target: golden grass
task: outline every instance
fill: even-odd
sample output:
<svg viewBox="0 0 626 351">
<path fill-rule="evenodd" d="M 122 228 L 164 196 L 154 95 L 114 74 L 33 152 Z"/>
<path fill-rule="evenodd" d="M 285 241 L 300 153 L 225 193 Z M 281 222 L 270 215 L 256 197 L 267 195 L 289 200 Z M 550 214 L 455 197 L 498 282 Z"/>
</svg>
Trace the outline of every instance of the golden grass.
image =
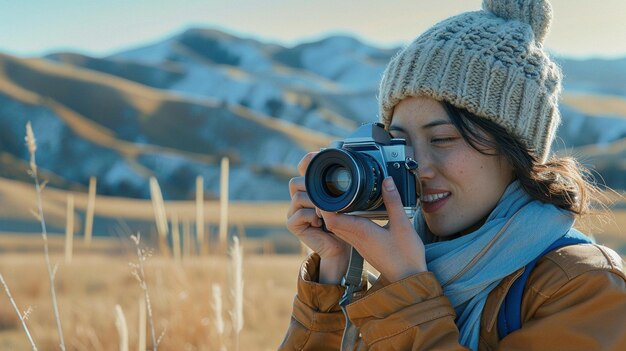
<svg viewBox="0 0 626 351">
<path fill-rule="evenodd" d="M 116 319 L 116 326 L 118 330 L 119 338 L 119 351 L 129 351 L 128 338 L 128 329 L 126 319 L 123 311 L 120 305 L 115 305 Z"/>
<path fill-rule="evenodd" d="M 231 294 L 233 301 L 233 305 L 231 311 L 232 322 L 234 334 L 234 351 L 240 351 L 240 338 L 244 325 L 243 297 L 244 293 L 243 264 L 243 250 L 241 245 L 237 236 L 234 236 L 232 245 L 229 252 L 231 260 L 230 272 L 231 282 Z"/>
<path fill-rule="evenodd" d="M 180 227 L 178 219 L 178 214 L 174 213 L 171 218 L 172 234 L 172 251 L 175 262 L 179 263 L 181 260 L 181 244 Z"/>
<path fill-rule="evenodd" d="M 203 243 L 204 241 L 204 229 L 205 225 L 204 216 L 204 178 L 201 176 L 197 176 L 196 179 L 196 235 L 198 242 Z"/>
<path fill-rule="evenodd" d="M 95 210 L 96 192 L 96 186 L 97 180 L 95 176 L 91 176 L 89 180 L 89 187 L 87 205 L 84 236 L 85 242 L 88 246 L 91 242 L 93 231 L 93 223 Z"/>
<path fill-rule="evenodd" d="M 111 255 L 83 252 L 75 254 L 73 265 L 60 265 L 56 278 L 58 301 L 68 350 L 118 350 L 120 341 L 116 321 L 115 305 L 120 305 L 127 317 L 129 348 L 136 349 L 139 334 L 136 319 L 128 316 L 138 316 L 138 300 L 143 294 L 127 263 L 136 261 L 132 254 Z M 146 281 L 149 286 L 157 333 L 166 328 L 159 350 L 220 350 L 220 341 L 213 308 L 213 284 L 230 287 L 228 256 L 216 257 L 196 257 L 184 260 L 179 266 L 172 260 L 159 257 L 148 258 L 146 262 Z M 282 340 L 288 324 L 296 285 L 296 278 L 301 256 L 247 256 L 243 259 L 243 272 L 245 284 L 243 303 L 245 321 L 240 338 L 241 350 L 275 350 Z M 58 343 L 46 280 L 45 265 L 41 253 L 6 253 L 0 256 L 0 269 L 23 311 L 30 304 L 34 309 L 27 323 L 40 350 L 58 349 Z M 0 298 L 0 345 L 1 349 L 20 350 L 30 348 L 20 322 L 5 298 Z M 234 335 L 232 320 L 225 312 L 223 341 L 227 349 L 233 349 Z M 60 248 L 51 258 L 56 262 L 62 262 L 62 237 L 51 237 L 51 248 Z M 233 299 L 226 293 L 223 303 L 224 312 L 233 310 Z M 95 238 L 92 248 L 115 246 L 110 242 Z M 146 345 L 149 349 L 152 343 L 148 340 Z"/>
<path fill-rule="evenodd" d="M 47 228 L 41 200 L 41 193 L 45 187 L 46 181 L 40 184 L 37 170 L 36 157 L 36 151 L 37 147 L 36 140 L 29 120 L 26 125 L 26 135 L 25 139 L 30 155 L 30 165 L 29 174 L 33 179 L 36 191 L 36 197 L 37 211 L 32 212 L 37 218 L 41 225 L 41 231 L 44 247 L 44 256 L 46 264 L 50 286 L 50 294 L 57 330 L 57 334 L 59 338 L 59 346 L 61 351 L 66 350 L 57 300 L 56 294 L 55 278 L 58 265 L 52 266 L 50 259 Z"/>
<path fill-rule="evenodd" d="M 72 260 L 73 250 L 74 221 L 74 198 L 72 194 L 69 194 L 67 198 L 68 198 L 67 203 L 67 213 L 66 228 L 65 239 L 66 237 L 65 246 L 65 263 L 70 264 Z"/>
<path fill-rule="evenodd" d="M 138 324 L 137 328 L 138 338 L 137 343 L 138 347 L 138 351 L 142 351 L 146 350 L 146 334 L 147 324 L 146 320 L 147 316 L 145 299 L 143 297 L 139 297 L 138 308 Z"/>
<path fill-rule="evenodd" d="M 276 227 L 284 225 L 289 202 L 263 202 L 229 201 L 229 222 L 235 224 Z M 35 205 L 35 193 L 32 184 L 0 178 L 0 221 L 4 219 L 18 219 L 27 220 L 31 219 L 30 211 Z M 145 200 L 104 196 L 98 195 L 95 211 L 96 216 L 134 220 L 154 221 L 154 213 L 153 206 L 150 200 Z M 76 211 L 85 212 L 88 205 L 88 194 L 79 192 L 71 192 L 47 187 L 42 200 L 47 221 L 57 227 L 65 227 L 65 222 L 67 194 L 74 194 Z M 168 201 L 166 209 L 167 217 L 177 212 L 180 221 L 196 222 L 196 200 L 189 201 Z M 218 200 L 206 201 L 202 209 L 205 221 L 213 223 L 219 223 L 220 204 Z"/>
<path fill-rule="evenodd" d="M 169 258 L 169 248 L 167 244 L 169 233 L 168 221 L 163 198 L 157 179 L 154 177 L 150 177 L 149 181 L 151 198 L 155 215 L 155 219 L 158 235 L 158 240 L 160 253 Z"/>
<path fill-rule="evenodd" d="M 214 313 L 214 320 L 213 320 L 217 334 L 219 345 L 220 343 L 220 349 L 224 348 L 223 344 L 224 324 L 222 304 L 222 299 L 221 286 L 216 283 L 212 283 L 212 298 L 213 302 L 212 306 Z"/>
<path fill-rule="evenodd" d="M 0 284 L 4 289 L 9 302 L 11 306 L 15 312 L 20 322 L 27 337 L 32 350 L 37 351 L 37 348 L 33 340 L 30 332 L 26 323 L 26 319 L 27 320 L 31 310 L 32 310 L 30 306 L 27 310 L 23 312 L 19 310 L 15 301 L 10 292 L 10 289 L 5 281 L 1 273 L 0 276 Z"/>
<path fill-rule="evenodd" d="M 127 319 L 129 346 L 133 350 L 139 342 L 138 322 L 136 318 L 139 314 L 141 290 L 131 273 L 128 263 L 136 260 L 128 246 L 121 246 L 118 241 L 96 237 L 88 249 L 82 241 L 76 242 L 73 264 L 60 266 L 56 279 L 59 306 L 68 350 L 117 350 L 120 341 L 116 324 L 115 305 L 120 304 Z M 146 263 L 146 280 L 149 285 L 157 333 L 166 328 L 159 350 L 220 350 L 222 341 L 228 350 L 234 347 L 234 329 L 228 312 L 233 310 L 233 300 L 228 293 L 223 295 L 224 325 L 220 326 L 215 319 L 214 283 L 226 288 L 232 286 L 229 274 L 229 260 L 227 256 L 184 256 L 181 263 L 162 257 L 150 257 Z M 282 340 L 288 324 L 296 285 L 297 270 L 302 259 L 302 255 L 256 255 L 246 254 L 243 261 L 243 272 L 245 285 L 243 304 L 244 325 L 240 341 L 242 350 L 275 350 Z M 20 310 L 33 306 L 28 325 L 40 350 L 58 349 L 58 338 L 55 333 L 53 313 L 49 298 L 44 260 L 40 252 L 41 236 L 14 235 L 0 237 L 0 269 L 18 302 Z M 620 251 L 623 257 L 626 251 L 626 210 L 623 203 L 612 214 L 608 222 L 588 221 L 578 224 L 587 232 L 594 233 L 598 241 Z M 13 350 L 28 349 L 29 345 L 17 315 L 12 310 L 7 299 L 0 298 L 0 348 Z M 64 236 L 49 236 L 53 263 L 63 260 Z M 251 241 L 245 241 L 244 248 L 251 252 Z M 146 347 L 151 347 L 151 342 L 147 341 Z"/>
<path fill-rule="evenodd" d="M 225 157 L 221 159 L 220 174 L 220 209 L 219 232 L 219 244 L 221 251 L 225 247 L 227 239 L 229 220 L 228 222 L 229 186 L 229 159 Z M 204 247 L 204 243 L 201 243 L 202 247 Z"/>
</svg>

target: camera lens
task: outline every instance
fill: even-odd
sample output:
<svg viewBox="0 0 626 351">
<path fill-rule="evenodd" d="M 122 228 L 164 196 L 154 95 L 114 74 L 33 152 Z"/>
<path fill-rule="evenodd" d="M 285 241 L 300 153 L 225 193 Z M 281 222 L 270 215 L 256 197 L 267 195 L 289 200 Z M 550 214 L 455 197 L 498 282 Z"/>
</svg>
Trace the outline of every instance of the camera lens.
<svg viewBox="0 0 626 351">
<path fill-rule="evenodd" d="M 327 170 L 324 176 L 325 186 L 326 190 L 331 194 L 336 196 L 340 196 L 344 194 L 349 189 L 352 184 L 352 176 L 350 172 L 347 168 L 340 166 L 334 166 Z"/>
<path fill-rule="evenodd" d="M 305 177 L 305 185 L 311 201 L 320 209 L 331 212 L 345 212 L 364 211 L 378 207 L 382 203 L 382 199 L 380 190 L 383 177 L 382 168 L 374 158 L 362 152 L 355 152 L 345 149 L 328 148 L 319 153 L 310 161 Z"/>
</svg>

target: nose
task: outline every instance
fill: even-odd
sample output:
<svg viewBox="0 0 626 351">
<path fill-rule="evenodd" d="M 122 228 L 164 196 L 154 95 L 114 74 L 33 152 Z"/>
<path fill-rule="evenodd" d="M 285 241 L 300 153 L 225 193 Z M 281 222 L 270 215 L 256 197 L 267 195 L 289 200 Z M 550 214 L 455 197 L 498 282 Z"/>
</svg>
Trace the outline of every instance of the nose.
<svg viewBox="0 0 626 351">
<path fill-rule="evenodd" d="M 417 161 L 418 165 L 416 176 L 419 178 L 419 181 L 429 180 L 434 178 L 435 174 L 432 159 L 427 155 L 423 152 L 419 152 L 419 150 L 414 150 L 415 160 Z"/>
</svg>

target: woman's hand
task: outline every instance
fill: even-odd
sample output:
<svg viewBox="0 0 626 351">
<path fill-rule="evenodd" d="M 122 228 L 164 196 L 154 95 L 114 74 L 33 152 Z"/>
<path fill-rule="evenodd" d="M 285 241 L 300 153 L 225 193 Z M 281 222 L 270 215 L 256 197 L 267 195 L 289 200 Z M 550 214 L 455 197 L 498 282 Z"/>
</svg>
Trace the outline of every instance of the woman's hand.
<svg viewBox="0 0 626 351">
<path fill-rule="evenodd" d="M 405 213 L 400 196 L 392 178 L 388 177 L 383 182 L 383 198 L 389 217 L 389 222 L 385 227 L 381 227 L 370 220 L 362 217 L 321 211 L 327 229 L 333 232 L 338 237 L 354 247 L 364 258 L 368 262 L 390 281 L 394 282 L 419 272 L 427 271 L 425 256 L 425 251 L 423 243 L 415 231 L 411 222 Z"/>
<path fill-rule="evenodd" d="M 350 247 L 347 243 L 340 239 L 332 233 L 322 229 L 322 219 L 320 218 L 319 211 L 311 201 L 306 191 L 305 186 L 304 175 L 311 159 L 317 154 L 313 152 L 304 156 L 298 166 L 298 170 L 301 176 L 292 178 L 289 183 L 289 188 L 291 199 L 291 204 L 287 216 L 287 228 L 293 234 L 303 243 L 315 252 L 321 256 L 319 279 L 319 283 L 330 284 L 338 284 L 346 271 L 349 259 Z"/>
</svg>

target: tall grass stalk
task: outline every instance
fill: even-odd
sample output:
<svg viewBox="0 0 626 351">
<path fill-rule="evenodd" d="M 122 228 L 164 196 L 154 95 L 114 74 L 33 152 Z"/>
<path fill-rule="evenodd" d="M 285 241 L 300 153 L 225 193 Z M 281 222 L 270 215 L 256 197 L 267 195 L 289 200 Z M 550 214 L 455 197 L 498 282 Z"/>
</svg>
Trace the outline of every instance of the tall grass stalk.
<svg viewBox="0 0 626 351">
<path fill-rule="evenodd" d="M 175 263 L 180 264 L 181 260 L 181 253 L 180 236 L 178 216 L 177 213 L 172 213 L 172 245 L 173 255 Z"/>
<path fill-rule="evenodd" d="M 226 247 L 228 230 L 228 223 L 229 179 L 229 160 L 226 156 L 221 159 L 220 190 L 220 212 L 219 233 L 219 237 L 220 249 L 224 249 Z"/>
<path fill-rule="evenodd" d="M 159 248 L 161 252 L 164 256 L 169 257 L 169 251 L 167 243 L 168 231 L 168 223 L 163 199 L 160 187 L 156 178 L 154 177 L 150 177 L 150 190 L 153 207 L 159 240 L 158 239 Z"/>
<path fill-rule="evenodd" d="M 190 223 L 188 220 L 184 220 L 183 223 L 183 250 L 182 255 L 183 259 L 187 259 L 191 257 L 191 250 L 192 246 L 191 231 L 190 227 L 191 227 Z"/>
<path fill-rule="evenodd" d="M 212 283 L 212 289 L 213 305 L 215 326 L 218 336 L 219 346 L 220 350 L 225 349 L 223 342 L 224 326 L 224 321 L 222 317 L 222 299 L 221 286 L 216 283 Z"/>
<path fill-rule="evenodd" d="M 236 225 L 237 231 L 239 238 L 241 238 L 242 242 L 245 242 L 246 237 L 246 233 L 244 224 L 242 222 L 238 222 Z"/>
<path fill-rule="evenodd" d="M 65 254 L 65 264 L 71 264 L 73 256 L 73 245 L 74 223 L 74 196 L 68 193 L 67 198 L 66 228 Z"/>
<path fill-rule="evenodd" d="M 140 297 L 138 304 L 138 351 L 146 351 L 146 303 L 144 297 Z"/>
<path fill-rule="evenodd" d="M 143 291 L 145 300 L 148 318 L 148 322 L 150 327 L 153 349 L 155 351 L 158 349 L 158 345 L 156 337 L 152 312 L 148 288 L 145 278 L 144 267 L 144 263 L 149 255 L 149 254 L 145 249 L 141 249 L 140 244 L 140 235 L 138 232 L 137 236 L 131 235 L 131 238 L 135 244 L 138 260 L 137 264 L 130 263 L 131 267 L 133 267 L 133 274 L 139 283 L 140 287 Z"/>
<path fill-rule="evenodd" d="M 25 139 L 30 155 L 30 168 L 29 173 L 33 180 L 34 178 L 38 211 L 38 218 L 41 224 L 42 236 L 44 243 L 44 253 L 50 285 L 50 290 L 55 319 L 60 342 L 60 347 L 62 351 L 65 351 L 65 346 L 55 290 L 54 282 L 57 266 L 53 269 L 50 261 L 46 225 L 44 217 L 41 193 L 45 184 L 40 185 L 38 177 L 36 159 L 35 160 L 36 146 L 36 141 L 30 121 L 26 124 L 26 135 Z"/>
<path fill-rule="evenodd" d="M 37 351 L 37 348 L 27 326 L 25 321 L 27 313 L 22 314 L 19 310 L 11 294 L 8 286 L 3 277 L 0 273 L 0 281 L 4 287 L 6 293 L 8 297 L 11 304 L 19 318 L 22 324 L 22 326 L 26 334 L 31 345 L 32 351 Z"/>
<path fill-rule="evenodd" d="M 231 260 L 232 282 L 231 292 L 233 299 L 233 308 L 231 312 L 235 342 L 235 350 L 239 350 L 240 334 L 243 328 L 244 323 L 243 316 L 243 291 L 244 287 L 243 274 L 243 251 L 237 236 L 233 236 L 233 244 L 230 251 Z"/>
<path fill-rule="evenodd" d="M 201 250 L 202 255 L 206 254 L 204 227 L 204 181 L 202 176 L 197 176 L 196 181 L 196 219 L 197 237 Z"/>
<path fill-rule="evenodd" d="M 116 320 L 115 324 L 120 338 L 119 343 L 119 351 L 129 351 L 128 344 L 128 330 L 125 316 L 121 307 L 118 303 L 115 306 Z"/>
<path fill-rule="evenodd" d="M 96 192 L 96 187 L 97 181 L 95 176 L 91 176 L 89 180 L 88 200 L 87 204 L 85 224 L 84 242 L 88 246 L 91 244 L 93 228 L 94 214 L 95 210 Z"/>
<path fill-rule="evenodd" d="M 263 254 L 266 255 L 273 255 L 275 252 L 274 246 L 272 241 L 270 240 L 263 240 Z"/>
</svg>

